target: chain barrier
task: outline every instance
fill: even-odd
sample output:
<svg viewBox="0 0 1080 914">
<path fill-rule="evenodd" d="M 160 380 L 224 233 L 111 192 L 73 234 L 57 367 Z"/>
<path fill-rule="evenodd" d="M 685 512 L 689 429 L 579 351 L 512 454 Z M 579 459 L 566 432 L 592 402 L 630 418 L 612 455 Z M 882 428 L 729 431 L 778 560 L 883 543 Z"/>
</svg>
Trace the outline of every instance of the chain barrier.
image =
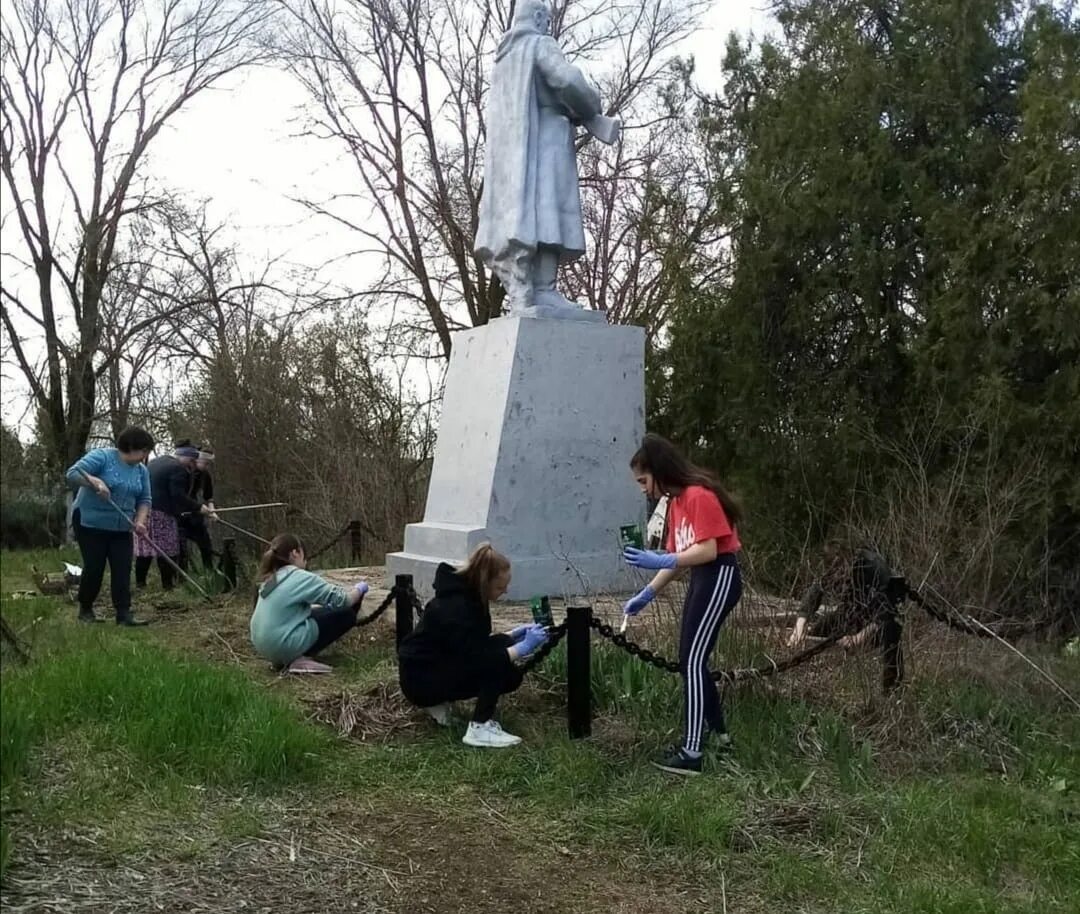
<svg viewBox="0 0 1080 914">
<path fill-rule="evenodd" d="M 410 589 L 410 600 L 417 619 L 422 618 L 424 613 L 424 606 L 414 589 Z"/>
<path fill-rule="evenodd" d="M 549 629 L 549 639 L 531 655 L 521 668 L 524 673 L 528 673 L 538 666 L 552 651 L 565 636 L 567 627 L 566 622 Z"/>
<path fill-rule="evenodd" d="M 1046 626 L 1045 622 L 1013 622 L 999 623 L 993 626 L 978 621 L 956 610 L 949 613 L 930 603 L 919 593 L 909 588 L 905 595 L 934 619 L 957 631 L 985 638 L 998 639 L 1009 639 L 1032 633 Z"/>
<path fill-rule="evenodd" d="M 396 586 L 392 588 L 383 601 L 373 612 L 366 616 L 357 619 L 356 623 L 356 627 L 360 627 L 371 623 L 381 616 L 394 602 L 397 595 L 397 590 Z"/>
<path fill-rule="evenodd" d="M 790 670 L 808 661 L 814 657 L 837 644 L 844 635 L 837 635 L 826 639 L 780 662 L 772 661 L 767 665 L 757 667 L 724 671 L 713 671 L 712 677 L 716 682 L 731 683 L 757 678 L 761 678 Z"/>
<path fill-rule="evenodd" d="M 730 683 L 755 678 L 760 678 L 789 670 L 806 662 L 836 644 L 842 636 L 838 635 L 823 641 L 783 661 L 772 661 L 767 665 L 753 668 L 722 671 L 715 671 L 711 674 L 714 681 Z M 603 637 L 632 656 L 636 657 L 662 671 L 672 673 L 679 673 L 681 668 L 679 663 L 668 659 L 627 639 L 623 634 L 615 632 L 612 626 L 594 617 L 590 619 L 590 627 Z"/>
<path fill-rule="evenodd" d="M 343 539 L 346 534 L 351 530 L 348 524 L 329 541 L 319 548 L 306 555 L 306 561 L 310 563 L 324 553 Z"/>
<path fill-rule="evenodd" d="M 612 626 L 592 616 L 589 621 L 589 625 L 600 635 L 628 653 L 665 672 L 676 673 L 680 671 L 680 664 L 675 661 L 669 660 L 627 639 L 624 634 L 615 632 Z"/>
</svg>

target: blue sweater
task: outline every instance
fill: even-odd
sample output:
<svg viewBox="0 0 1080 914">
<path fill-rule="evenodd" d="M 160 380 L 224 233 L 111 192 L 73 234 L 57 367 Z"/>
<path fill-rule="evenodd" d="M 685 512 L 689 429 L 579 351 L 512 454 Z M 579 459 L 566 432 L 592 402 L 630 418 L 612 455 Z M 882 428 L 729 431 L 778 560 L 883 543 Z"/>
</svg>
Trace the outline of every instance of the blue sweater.
<svg viewBox="0 0 1080 914">
<path fill-rule="evenodd" d="M 250 635 L 255 650 L 274 664 L 284 666 L 303 655 L 318 639 L 318 627 L 311 615 L 311 604 L 318 604 L 331 609 L 345 608 L 349 602 L 348 594 L 317 575 L 292 565 L 279 568 L 261 587 L 255 609 L 250 622 Z"/>
<path fill-rule="evenodd" d="M 100 448 L 89 451 L 66 472 L 66 479 L 71 484 L 80 486 L 73 505 L 80 513 L 80 524 L 86 527 L 111 531 L 130 531 L 130 525 L 107 501 L 102 499 L 91 489 L 84 485 L 80 472 L 100 478 L 109 488 L 112 499 L 124 512 L 127 517 L 133 519 L 138 506 L 151 506 L 151 492 L 149 475 L 146 466 L 141 463 L 127 464 L 121 458 L 118 450 L 114 448 Z"/>
</svg>

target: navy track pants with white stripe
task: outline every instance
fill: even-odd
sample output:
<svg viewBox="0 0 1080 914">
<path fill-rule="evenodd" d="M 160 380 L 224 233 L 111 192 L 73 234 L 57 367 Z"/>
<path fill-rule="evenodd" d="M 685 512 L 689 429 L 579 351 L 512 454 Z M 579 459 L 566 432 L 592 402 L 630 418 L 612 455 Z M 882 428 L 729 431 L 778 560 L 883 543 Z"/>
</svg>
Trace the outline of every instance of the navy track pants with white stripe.
<svg viewBox="0 0 1080 914">
<path fill-rule="evenodd" d="M 683 678 L 686 720 L 683 746 L 690 751 L 700 753 L 705 725 L 716 732 L 726 732 L 726 726 L 717 687 L 710 674 L 708 662 L 715 645 L 720 627 L 740 598 L 742 591 L 741 574 L 734 554 L 723 554 L 711 563 L 693 567 L 683 612 L 680 642 L 680 665 Z"/>
</svg>

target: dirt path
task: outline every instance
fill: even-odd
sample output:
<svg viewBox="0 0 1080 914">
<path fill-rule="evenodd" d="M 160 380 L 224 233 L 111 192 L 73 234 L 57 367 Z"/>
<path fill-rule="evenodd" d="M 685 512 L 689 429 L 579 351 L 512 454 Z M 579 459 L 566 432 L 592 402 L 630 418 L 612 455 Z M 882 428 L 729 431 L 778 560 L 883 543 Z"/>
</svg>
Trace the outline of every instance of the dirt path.
<svg viewBox="0 0 1080 914">
<path fill-rule="evenodd" d="M 398 809 L 372 808 L 361 795 L 322 796 L 259 801 L 274 826 L 243 837 L 208 839 L 199 820 L 170 824 L 185 834 L 191 852 L 177 853 L 176 847 L 130 849 L 122 855 L 101 849 L 101 834 L 84 827 L 21 832 L 19 861 L 6 874 L 0 903 L 9 914 L 132 914 L 150 912 L 277 914 L 322 914 L 327 911 L 372 914 L 675 914 L 713 910 L 705 901 L 710 892 L 691 878 L 668 872 L 665 879 L 638 860 L 614 861 L 586 847 L 567 847 L 515 820 L 512 808 L 501 809 L 481 796 L 436 808 L 412 806 L 404 796 Z M 218 795 L 212 802 L 219 808 L 240 800 Z"/>
</svg>

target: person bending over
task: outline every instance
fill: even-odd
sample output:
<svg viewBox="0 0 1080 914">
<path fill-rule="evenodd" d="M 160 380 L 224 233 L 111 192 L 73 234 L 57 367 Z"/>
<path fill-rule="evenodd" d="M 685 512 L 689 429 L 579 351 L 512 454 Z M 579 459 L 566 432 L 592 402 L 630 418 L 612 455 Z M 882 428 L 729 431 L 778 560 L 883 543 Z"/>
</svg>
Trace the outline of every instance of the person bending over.
<svg viewBox="0 0 1080 914">
<path fill-rule="evenodd" d="M 830 540 L 824 548 L 825 566 L 823 575 L 809 587 L 800 605 L 797 619 L 788 640 L 788 647 L 801 647 L 807 635 L 817 638 L 839 637 L 838 645 L 848 652 L 867 645 L 882 648 L 883 682 L 886 691 L 896 686 L 903 678 L 903 662 L 901 646 L 902 628 L 898 611 L 906 588 L 880 553 L 867 545 L 857 549 L 852 557 L 837 540 Z M 835 600 L 836 608 L 818 615 L 819 608 L 828 596 Z"/>
<path fill-rule="evenodd" d="M 110 570 L 111 594 L 117 624 L 128 626 L 141 625 L 132 612 L 130 583 L 133 552 L 132 530 L 137 538 L 145 535 L 151 508 L 151 484 L 144 461 L 155 443 L 153 438 L 144 428 L 133 427 L 123 430 L 115 440 L 116 448 L 94 448 L 67 470 L 67 483 L 80 487 L 73 503 L 72 526 L 82 557 L 83 566 L 78 592 L 79 622 L 99 622 L 92 607 L 101 589 L 106 563 Z"/>
<path fill-rule="evenodd" d="M 482 544 L 470 555 L 464 566 L 458 569 L 444 563 L 437 568 L 434 580 L 435 597 L 429 602 L 418 625 L 398 648 L 401 691 L 410 702 L 426 710 L 441 726 L 451 725 L 450 702 L 476 698 L 475 710 L 462 741 L 469 746 L 499 748 L 520 744 L 521 738 L 504 731 L 494 719 L 498 698 L 519 688 L 524 674 L 515 662 L 531 654 L 547 640 L 547 632 L 538 624 L 523 625 L 509 632 L 493 634 L 489 603 L 505 594 L 511 580 L 511 562 L 489 544 Z"/>
<path fill-rule="evenodd" d="M 309 660 L 355 627 L 358 613 L 369 587 L 366 582 L 359 582 L 347 591 L 332 585 L 319 576 L 307 571 L 304 547 L 298 537 L 288 532 L 275 536 L 261 559 L 259 574 L 262 581 L 250 625 L 251 641 L 256 651 L 277 667 L 290 667 L 305 657 Z M 329 667 L 308 665 L 309 670 L 328 671 Z"/>
<path fill-rule="evenodd" d="M 649 433 L 631 460 L 631 468 L 640 487 L 650 500 L 668 496 L 667 552 L 645 551 L 628 546 L 624 551 L 625 561 L 631 566 L 658 571 L 651 583 L 625 604 L 624 613 L 632 616 L 640 612 L 686 567 L 692 571 L 684 604 L 680 637 L 680 670 L 684 684 L 685 728 L 684 742 L 652 763 L 660 769 L 673 773 L 694 775 L 701 772 L 703 742 L 707 726 L 722 748 L 731 745 L 717 687 L 707 666 L 721 626 L 742 595 L 742 581 L 736 554 L 742 547 L 735 528 L 743 516 L 741 507 L 713 474 L 690 463 L 667 439 Z"/>
</svg>

